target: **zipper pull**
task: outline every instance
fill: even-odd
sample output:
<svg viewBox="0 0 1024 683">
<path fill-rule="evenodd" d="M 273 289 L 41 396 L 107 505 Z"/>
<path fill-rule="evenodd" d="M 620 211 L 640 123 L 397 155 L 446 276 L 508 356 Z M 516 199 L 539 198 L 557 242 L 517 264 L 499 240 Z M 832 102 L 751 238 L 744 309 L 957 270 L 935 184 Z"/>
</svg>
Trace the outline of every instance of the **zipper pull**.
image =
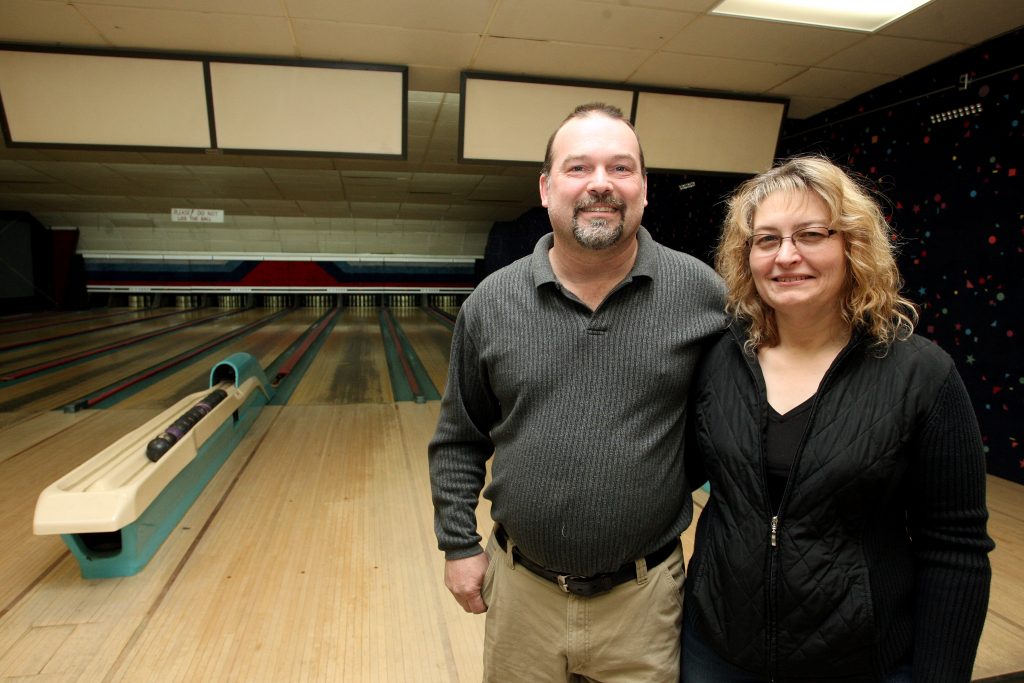
<svg viewBox="0 0 1024 683">
<path fill-rule="evenodd" d="M 779 517 L 777 515 L 772 517 L 771 521 L 770 542 L 771 547 L 777 547 L 777 533 Z"/>
</svg>

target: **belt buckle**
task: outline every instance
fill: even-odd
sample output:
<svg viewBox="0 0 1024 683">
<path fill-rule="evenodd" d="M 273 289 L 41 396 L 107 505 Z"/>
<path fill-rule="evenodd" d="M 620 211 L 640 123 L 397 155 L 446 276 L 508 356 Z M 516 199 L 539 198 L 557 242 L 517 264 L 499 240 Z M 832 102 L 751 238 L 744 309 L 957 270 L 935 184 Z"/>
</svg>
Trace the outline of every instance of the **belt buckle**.
<svg viewBox="0 0 1024 683">
<path fill-rule="evenodd" d="M 556 583 L 563 592 L 570 593 L 577 596 L 584 597 L 591 597 L 608 591 L 615 587 L 615 583 L 608 575 L 601 575 L 593 577 L 587 577 L 572 575 L 556 575 Z"/>
<path fill-rule="evenodd" d="M 556 578 L 557 578 L 557 584 L 562 591 L 567 593 L 571 592 L 566 580 L 585 578 L 571 575 L 563 575 L 559 574 Z"/>
</svg>

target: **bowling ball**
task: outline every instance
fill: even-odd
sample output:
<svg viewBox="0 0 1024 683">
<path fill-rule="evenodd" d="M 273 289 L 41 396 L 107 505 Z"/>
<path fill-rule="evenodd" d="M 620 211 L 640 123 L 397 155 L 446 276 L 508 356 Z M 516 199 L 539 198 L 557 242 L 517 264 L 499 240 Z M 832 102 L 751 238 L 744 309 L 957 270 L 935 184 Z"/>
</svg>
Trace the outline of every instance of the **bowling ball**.
<svg viewBox="0 0 1024 683">
<path fill-rule="evenodd" d="M 153 462 L 157 462 L 170 449 L 174 442 L 161 435 L 150 441 L 146 449 L 146 456 Z"/>
</svg>

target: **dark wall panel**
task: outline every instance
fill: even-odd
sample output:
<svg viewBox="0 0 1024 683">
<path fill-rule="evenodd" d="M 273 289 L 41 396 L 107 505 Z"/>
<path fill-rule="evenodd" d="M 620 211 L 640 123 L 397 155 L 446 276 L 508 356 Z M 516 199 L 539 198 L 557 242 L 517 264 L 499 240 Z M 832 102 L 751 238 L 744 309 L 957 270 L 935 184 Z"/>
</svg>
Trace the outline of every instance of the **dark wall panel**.
<svg viewBox="0 0 1024 683">
<path fill-rule="evenodd" d="M 869 93 L 844 106 L 803 122 L 790 122 L 783 138 L 784 153 L 821 152 L 873 180 L 890 200 L 891 223 L 902 241 L 901 267 L 908 295 L 922 306 L 919 332 L 932 339 L 953 356 L 973 399 L 985 442 L 990 473 L 1024 483 L 1024 355 L 1020 352 L 1024 329 L 1024 187 L 1023 90 L 1020 46 L 1024 43 L 1024 30 L 1018 30 Z"/>
</svg>

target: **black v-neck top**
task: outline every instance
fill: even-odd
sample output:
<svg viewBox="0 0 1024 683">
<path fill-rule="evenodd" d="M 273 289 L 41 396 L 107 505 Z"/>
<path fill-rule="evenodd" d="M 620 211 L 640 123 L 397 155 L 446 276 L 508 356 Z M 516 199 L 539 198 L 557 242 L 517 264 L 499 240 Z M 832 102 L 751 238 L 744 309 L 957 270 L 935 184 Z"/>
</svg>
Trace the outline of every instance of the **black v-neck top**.
<svg viewBox="0 0 1024 683">
<path fill-rule="evenodd" d="M 769 416 L 766 434 L 766 461 L 769 493 L 774 510 L 777 510 L 802 437 L 807 426 L 814 395 L 804 402 L 782 415 L 769 405 Z"/>
</svg>

